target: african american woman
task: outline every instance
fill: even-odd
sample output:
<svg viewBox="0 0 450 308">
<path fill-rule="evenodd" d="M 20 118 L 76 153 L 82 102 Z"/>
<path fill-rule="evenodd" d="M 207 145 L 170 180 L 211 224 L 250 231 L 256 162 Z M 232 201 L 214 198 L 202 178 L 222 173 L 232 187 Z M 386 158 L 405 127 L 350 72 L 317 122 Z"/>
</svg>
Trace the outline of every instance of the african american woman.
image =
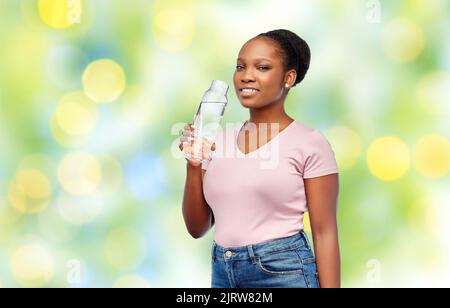
<svg viewBox="0 0 450 308">
<path fill-rule="evenodd" d="M 297 288 L 340 287 L 340 257 L 337 221 L 337 208 L 339 187 L 338 168 L 334 153 L 329 142 L 318 130 L 308 127 L 291 118 L 285 111 L 285 101 L 290 91 L 304 79 L 310 65 L 311 52 L 307 43 L 293 32 L 286 30 L 274 30 L 257 36 L 244 44 L 239 52 L 234 78 L 234 86 L 241 105 L 249 110 L 250 117 L 247 121 L 221 129 L 213 145 L 203 139 L 202 150 L 203 163 L 193 159 L 187 159 L 187 174 L 183 202 L 183 215 L 189 233 L 195 238 L 200 238 L 214 226 L 215 234 L 212 250 L 212 288 Z M 194 125 L 186 125 L 180 141 L 180 150 L 194 151 L 195 130 Z M 313 243 L 312 248 L 305 232 L 303 220 L 305 212 L 309 212 Z"/>
</svg>

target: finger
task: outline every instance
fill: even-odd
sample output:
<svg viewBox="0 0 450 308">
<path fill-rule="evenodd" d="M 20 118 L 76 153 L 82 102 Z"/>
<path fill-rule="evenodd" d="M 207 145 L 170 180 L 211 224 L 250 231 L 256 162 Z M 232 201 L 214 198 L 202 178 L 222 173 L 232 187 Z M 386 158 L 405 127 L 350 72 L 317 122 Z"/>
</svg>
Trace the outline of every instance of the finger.
<svg viewBox="0 0 450 308">
<path fill-rule="evenodd" d="M 193 124 L 189 124 L 185 126 L 185 130 L 191 130 L 189 131 L 195 130 L 198 128 Z"/>
<path fill-rule="evenodd" d="M 202 144 L 202 148 L 203 150 L 207 150 L 209 151 L 211 150 L 211 146 L 212 146 L 210 142 L 204 141 Z"/>
<path fill-rule="evenodd" d="M 184 147 L 186 152 L 192 153 L 191 154 L 196 156 L 200 156 L 203 150 L 194 144 L 185 143 Z"/>
<path fill-rule="evenodd" d="M 202 152 L 209 154 L 207 155 L 211 154 L 212 150 L 212 144 L 209 142 L 204 142 L 202 145 Z"/>
<path fill-rule="evenodd" d="M 183 130 L 183 132 L 179 135 L 190 135 L 194 130 L 188 125 L 186 125 Z"/>
<path fill-rule="evenodd" d="M 212 156 L 212 154 L 210 150 L 209 149 L 207 150 L 203 150 L 202 153 L 202 160 L 211 160 Z"/>
<path fill-rule="evenodd" d="M 192 137 L 186 137 L 184 136 L 180 138 L 180 141 L 181 143 L 186 142 L 191 142 L 195 139 Z"/>
<path fill-rule="evenodd" d="M 197 132 L 196 134 L 195 130 L 186 130 L 183 132 L 183 136 L 189 137 L 190 136 L 196 137 L 197 136 Z"/>
<path fill-rule="evenodd" d="M 211 141 L 210 141 L 206 138 L 202 136 L 200 136 L 201 138 L 202 144 L 207 146 L 211 147 L 212 144 Z M 197 136 L 197 134 L 194 135 Z"/>
<path fill-rule="evenodd" d="M 197 138 L 199 135 L 194 131 L 184 131 L 183 135 L 179 138 L 190 138 L 188 137 Z"/>
<path fill-rule="evenodd" d="M 193 137 L 187 137 L 186 139 L 186 143 L 187 142 L 192 145 L 196 143 L 196 139 Z"/>
<path fill-rule="evenodd" d="M 184 143 L 179 145 L 180 150 L 186 154 L 193 155 L 195 155 L 198 151 L 190 145 L 188 143 Z"/>
<path fill-rule="evenodd" d="M 181 150 L 185 152 L 188 152 L 189 150 L 192 146 L 189 142 L 182 142 L 180 145 Z"/>
<path fill-rule="evenodd" d="M 185 142 L 181 142 L 179 145 L 180 150 L 183 151 L 185 150 L 186 144 Z"/>
</svg>

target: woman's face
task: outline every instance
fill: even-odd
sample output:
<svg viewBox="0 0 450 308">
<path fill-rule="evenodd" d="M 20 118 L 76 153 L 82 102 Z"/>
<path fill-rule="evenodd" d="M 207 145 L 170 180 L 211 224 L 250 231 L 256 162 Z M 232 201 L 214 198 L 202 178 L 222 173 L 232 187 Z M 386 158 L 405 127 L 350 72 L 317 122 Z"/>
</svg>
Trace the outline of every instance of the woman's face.
<svg viewBox="0 0 450 308">
<path fill-rule="evenodd" d="M 234 86 L 239 100 L 244 107 L 251 108 L 260 108 L 271 104 L 283 98 L 286 94 L 285 84 L 289 81 L 284 77 L 286 75 L 281 56 L 277 48 L 276 43 L 268 39 L 259 37 L 251 40 L 244 45 L 241 50 L 238 57 L 236 70 L 234 74 Z"/>
</svg>

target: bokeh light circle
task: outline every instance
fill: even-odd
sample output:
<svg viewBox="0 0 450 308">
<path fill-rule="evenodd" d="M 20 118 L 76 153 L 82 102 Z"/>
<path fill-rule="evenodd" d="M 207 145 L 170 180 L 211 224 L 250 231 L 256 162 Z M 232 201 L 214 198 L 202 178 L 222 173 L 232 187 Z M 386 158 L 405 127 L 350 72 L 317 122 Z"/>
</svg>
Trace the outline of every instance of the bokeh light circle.
<svg viewBox="0 0 450 308">
<path fill-rule="evenodd" d="M 418 102 L 421 107 L 428 112 L 435 114 L 445 114 L 448 109 L 448 103 L 450 100 L 450 74 L 443 72 L 438 71 L 425 75 L 420 81 L 416 89 L 416 93 Z"/>
<path fill-rule="evenodd" d="M 124 92 L 126 85 L 126 77 L 124 71 L 120 65 L 113 61 L 108 59 L 101 59 L 93 62 L 89 64 L 84 73 L 82 79 L 84 91 L 87 96 L 97 103 L 108 103 L 116 100 Z"/>
<path fill-rule="evenodd" d="M 382 41 L 384 49 L 387 55 L 394 60 L 401 62 L 406 62 L 411 61 L 421 54 L 425 46 L 425 37 L 422 29 L 414 22 L 406 18 L 400 18 L 390 22 L 383 31 L 382 36 Z"/>
<path fill-rule="evenodd" d="M 192 42 L 195 30 L 195 21 L 193 12 L 190 12 L 189 8 L 184 9 L 179 7 L 171 7 L 169 8 L 164 8 L 157 12 L 153 20 L 152 31 L 153 37 L 156 43 L 160 48 L 170 52 L 177 52 L 184 49 Z"/>
<path fill-rule="evenodd" d="M 83 9 L 83 0 L 39 0 L 38 7 L 39 5 L 39 14 L 42 20 L 49 26 L 56 29 L 63 29 L 68 28 L 75 24 L 80 23 Z"/>
<path fill-rule="evenodd" d="M 402 140 L 396 137 L 388 136 L 387 137 L 383 137 L 376 140 L 369 146 L 367 153 L 367 160 L 369 169 L 373 175 L 384 181 L 392 181 L 400 179 L 407 171 L 410 165 L 410 155 L 408 147 Z"/>
<path fill-rule="evenodd" d="M 425 176 L 431 178 L 438 178 L 446 176 L 450 170 L 450 143 L 447 137 L 436 134 L 430 134 L 420 139 L 415 145 L 413 151 L 413 159 L 416 169 Z"/>
<path fill-rule="evenodd" d="M 22 214 L 34 214 L 42 212 L 50 203 L 52 191 L 51 183 L 46 175 L 37 169 L 25 169 L 19 171 L 15 179 L 10 182 L 8 186 L 8 200 L 13 207 Z"/>
<path fill-rule="evenodd" d="M 337 126 L 333 127 L 326 132 L 326 136 L 332 145 L 334 151 L 340 168 L 345 169 L 350 168 L 356 164 L 361 155 L 362 149 L 361 141 L 361 137 L 353 130 L 345 126 Z"/>
<path fill-rule="evenodd" d="M 27 287 L 41 287 L 46 285 L 52 278 L 54 274 L 54 259 L 50 252 L 43 246 L 39 244 L 34 243 L 30 244 L 24 245 L 15 250 L 11 257 L 10 263 L 11 271 L 18 282 Z"/>
<path fill-rule="evenodd" d="M 72 225 L 79 225 L 88 224 L 92 222 L 102 213 L 105 206 L 107 202 L 104 198 L 100 193 L 94 193 L 89 195 L 77 196 L 70 196 L 65 194 L 61 194 L 58 198 L 57 203 L 58 210 L 61 217 L 67 222 Z"/>
<path fill-rule="evenodd" d="M 83 195 L 91 193 L 97 189 L 102 177 L 101 166 L 98 160 L 90 154 L 83 152 L 74 152 L 66 155 L 62 160 L 58 168 L 58 178 L 61 185 L 64 189 L 67 192 L 74 195 Z"/>
<path fill-rule="evenodd" d="M 57 123 L 62 130 L 66 133 L 73 136 L 81 136 L 88 135 L 93 130 L 97 117 L 97 106 L 85 95 L 81 92 L 75 92 L 64 96 L 58 105 L 55 112 L 55 116 Z"/>
<path fill-rule="evenodd" d="M 36 169 L 29 169 L 25 170 L 20 170 L 17 174 L 17 182 L 20 188 L 24 193 L 24 194 L 33 199 L 42 199 L 50 197 L 52 193 L 52 188 L 49 180 L 47 176 L 40 171 Z"/>
</svg>

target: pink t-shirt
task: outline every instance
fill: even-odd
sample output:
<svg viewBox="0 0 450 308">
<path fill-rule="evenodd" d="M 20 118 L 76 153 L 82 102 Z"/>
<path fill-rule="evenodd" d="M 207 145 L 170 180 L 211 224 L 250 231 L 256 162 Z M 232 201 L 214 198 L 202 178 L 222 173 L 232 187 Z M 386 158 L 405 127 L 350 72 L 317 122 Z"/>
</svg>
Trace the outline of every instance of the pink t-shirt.
<svg viewBox="0 0 450 308">
<path fill-rule="evenodd" d="M 305 194 L 304 179 L 313 178 L 338 173 L 338 169 L 334 153 L 327 139 L 319 132 L 295 121 L 258 149 L 245 155 L 237 146 L 237 137 L 244 123 L 240 123 L 232 125 L 227 124 L 225 128 L 221 129 L 216 138 L 216 148 L 212 156 L 212 160 L 202 164 L 202 169 L 207 170 L 204 177 L 203 186 L 204 197 L 214 214 L 215 222 L 215 242 L 224 247 L 237 247 L 260 243 L 271 240 L 291 236 L 303 230 L 303 220 L 304 214 L 307 210 L 307 200 Z"/>
</svg>

